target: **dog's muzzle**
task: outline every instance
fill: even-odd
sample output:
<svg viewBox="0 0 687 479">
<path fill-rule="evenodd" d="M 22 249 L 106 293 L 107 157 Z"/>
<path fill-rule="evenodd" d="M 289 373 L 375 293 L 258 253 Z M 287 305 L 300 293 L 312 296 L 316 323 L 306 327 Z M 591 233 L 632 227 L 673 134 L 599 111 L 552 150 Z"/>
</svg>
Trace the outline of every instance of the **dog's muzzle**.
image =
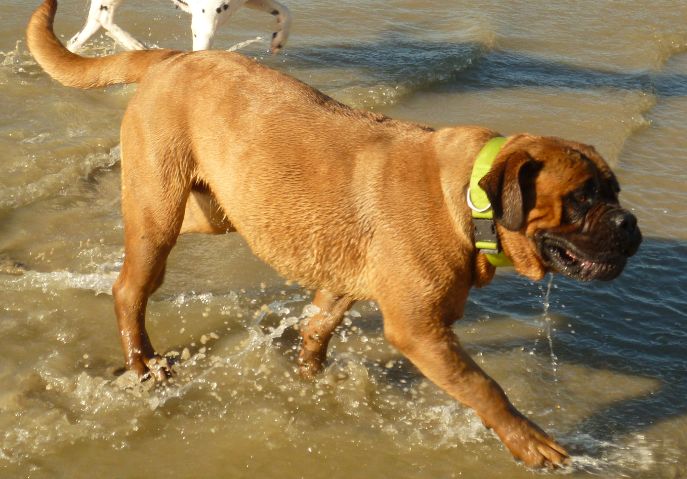
<svg viewBox="0 0 687 479">
<path fill-rule="evenodd" d="M 623 270 L 628 258 L 636 253 L 642 240 L 642 236 L 637 224 L 636 217 L 628 211 L 618 207 L 609 207 L 600 214 L 595 214 L 591 222 L 586 222 L 579 232 L 563 233 L 553 230 L 540 230 L 535 235 L 535 242 L 545 265 L 555 271 L 575 279 L 584 281 L 599 280 L 611 280 L 617 277 Z"/>
</svg>

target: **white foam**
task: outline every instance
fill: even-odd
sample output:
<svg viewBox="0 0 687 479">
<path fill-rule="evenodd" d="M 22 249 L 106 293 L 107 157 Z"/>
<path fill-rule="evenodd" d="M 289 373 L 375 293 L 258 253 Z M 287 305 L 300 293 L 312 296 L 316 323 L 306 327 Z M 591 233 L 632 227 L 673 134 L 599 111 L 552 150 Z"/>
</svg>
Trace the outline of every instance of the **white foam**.
<svg viewBox="0 0 687 479">
<path fill-rule="evenodd" d="M 20 276 L 14 276 L 0 279 L 3 289 L 14 291 L 22 291 L 28 289 L 39 289 L 46 293 L 64 290 L 73 289 L 92 290 L 96 295 L 103 294 L 111 294 L 112 286 L 118 275 L 118 272 L 98 273 L 81 273 L 66 271 L 60 271 L 46 272 L 28 271 Z"/>
<path fill-rule="evenodd" d="M 583 471 L 597 475 L 608 476 L 616 474 L 618 470 L 631 471 L 648 471 L 655 463 L 653 447 L 642 434 L 635 434 L 629 437 L 623 442 L 614 442 L 598 439 L 588 434 L 577 434 L 570 437 L 561 438 L 564 443 L 589 452 L 571 456 L 572 465 L 567 472 L 578 471 Z"/>
</svg>

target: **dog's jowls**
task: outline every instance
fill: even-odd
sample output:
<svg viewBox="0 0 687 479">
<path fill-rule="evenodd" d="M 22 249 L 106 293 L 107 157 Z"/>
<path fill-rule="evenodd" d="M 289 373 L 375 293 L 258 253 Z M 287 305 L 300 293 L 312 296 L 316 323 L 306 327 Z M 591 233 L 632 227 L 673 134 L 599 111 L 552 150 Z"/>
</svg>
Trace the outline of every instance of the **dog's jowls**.
<svg viewBox="0 0 687 479">
<path fill-rule="evenodd" d="M 502 389 L 463 350 L 450 325 L 462 315 L 470 287 L 488 284 L 495 270 L 473 244 L 473 223 L 465 197 L 475 156 L 496 133 L 480 127 L 428 128 L 349 108 L 298 81 L 236 54 L 209 51 L 186 53 L 165 50 L 130 52 L 91 60 L 68 52 L 52 34 L 56 0 L 46 0 L 31 19 L 27 33 L 31 52 L 49 74 L 67 85 L 84 88 L 139 81 L 138 90 L 129 104 L 121 125 L 122 179 L 125 261 L 112 292 L 127 366 L 142 375 L 164 376 L 170 373 L 151 344 L 144 326 L 146 301 L 164 279 L 166 259 L 180 232 L 200 231 L 209 233 L 240 232 L 254 252 L 286 277 L 318 291 L 313 301 L 320 311 L 301 325 L 300 372 L 309 378 L 321 370 L 333 330 L 356 299 L 373 299 L 380 305 L 386 338 L 434 383 L 463 404 L 474 409 L 486 426 L 494 430 L 514 456 L 531 466 L 560 465 L 568 459 L 565 450 L 512 406 Z M 503 249 L 519 273 L 535 280 L 552 270 L 583 280 L 611 278 L 619 274 L 642 240 L 634 217 L 618 205 L 618 183 L 606 163 L 591 147 L 555 138 L 519 135 L 508 138 L 481 184 L 492 204 Z"/>
</svg>

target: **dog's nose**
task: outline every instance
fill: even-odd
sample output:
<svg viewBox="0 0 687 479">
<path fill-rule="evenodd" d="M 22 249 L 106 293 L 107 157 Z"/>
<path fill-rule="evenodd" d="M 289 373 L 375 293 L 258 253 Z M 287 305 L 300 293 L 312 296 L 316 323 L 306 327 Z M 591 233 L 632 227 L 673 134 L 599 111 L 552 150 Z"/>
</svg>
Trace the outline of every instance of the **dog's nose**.
<svg viewBox="0 0 687 479">
<path fill-rule="evenodd" d="M 637 220 L 635 216 L 631 213 L 627 211 L 623 210 L 618 210 L 613 213 L 611 220 L 616 227 L 625 231 L 629 234 L 634 233 L 637 228 Z"/>
<path fill-rule="evenodd" d="M 637 224 L 637 219 L 633 214 L 623 209 L 618 209 L 609 213 L 610 217 L 608 219 L 613 226 L 617 228 L 616 230 L 621 236 L 613 235 L 619 240 L 619 245 L 623 253 L 628 257 L 634 255 L 638 249 L 642 241 L 642 236 Z"/>
</svg>

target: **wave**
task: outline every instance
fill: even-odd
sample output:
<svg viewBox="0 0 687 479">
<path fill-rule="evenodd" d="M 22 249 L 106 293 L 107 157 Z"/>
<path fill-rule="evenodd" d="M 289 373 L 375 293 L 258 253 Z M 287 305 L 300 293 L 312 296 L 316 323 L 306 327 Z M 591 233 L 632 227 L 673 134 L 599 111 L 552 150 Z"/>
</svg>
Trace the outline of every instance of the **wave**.
<svg viewBox="0 0 687 479">
<path fill-rule="evenodd" d="M 326 45 L 296 48 L 286 53 L 285 65 L 287 72 L 301 78 L 351 106 L 372 108 L 397 102 L 400 98 L 413 92 L 452 80 L 456 74 L 468 68 L 488 53 L 492 47 L 489 41 L 472 41 L 452 43 L 434 42 L 391 37 L 374 42 L 360 42 L 337 45 Z"/>
<path fill-rule="evenodd" d="M 0 187 L 0 209 L 15 209 L 55 195 L 73 185 L 76 180 L 83 179 L 97 171 L 113 167 L 119 162 L 120 152 L 118 144 L 107 152 L 90 153 L 84 157 L 69 157 L 49 160 L 51 164 L 64 164 L 61 169 L 51 172 L 43 172 L 39 178 L 22 185 Z M 28 140 L 28 142 L 41 142 L 40 136 Z"/>
<path fill-rule="evenodd" d="M 352 106 L 372 109 L 393 104 L 416 92 L 440 88 L 449 92 L 514 88 L 553 88 L 567 90 L 609 90 L 630 91 L 661 96 L 682 96 L 687 94 L 685 76 L 657 71 L 637 71 L 619 72 L 588 66 L 574 65 L 559 59 L 500 49 L 491 41 L 433 42 L 391 38 L 374 42 L 316 46 L 297 48 L 286 54 L 285 68 L 288 72 L 321 89 L 339 100 Z"/>
</svg>

